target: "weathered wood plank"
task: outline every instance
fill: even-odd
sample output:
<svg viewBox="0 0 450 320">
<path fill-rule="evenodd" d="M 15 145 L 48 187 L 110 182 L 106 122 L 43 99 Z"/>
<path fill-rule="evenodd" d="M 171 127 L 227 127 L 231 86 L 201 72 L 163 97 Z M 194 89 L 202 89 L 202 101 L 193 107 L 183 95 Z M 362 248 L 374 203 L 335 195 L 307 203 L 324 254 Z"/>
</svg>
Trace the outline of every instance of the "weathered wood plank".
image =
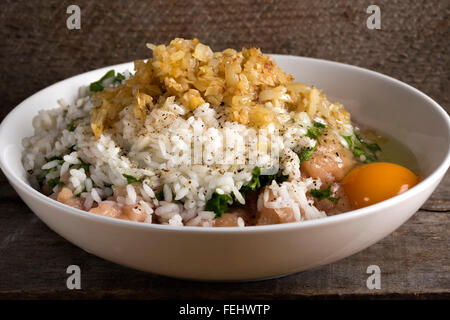
<svg viewBox="0 0 450 320">
<path fill-rule="evenodd" d="M 368 3 L 364 0 L 352 1 L 299 1 L 287 0 L 262 2 L 240 0 L 231 2 L 218 2 L 213 0 L 180 2 L 176 0 L 138 1 L 77 0 L 82 12 L 81 30 L 69 31 L 66 27 L 66 13 L 67 3 L 55 0 L 49 0 L 39 5 L 31 1 L 3 0 L 0 15 L 0 36 L 4 41 L 0 42 L 0 118 L 21 101 L 37 91 L 57 81 L 93 69 L 149 56 L 149 50 L 144 46 L 145 42 L 166 43 L 175 37 L 197 37 L 217 50 L 253 45 L 261 48 L 266 52 L 290 54 L 334 60 L 364 67 L 384 73 L 406 82 L 430 95 L 450 111 L 448 67 L 450 60 L 448 41 L 448 4 L 444 1 L 430 2 L 378 0 L 378 4 L 384 12 L 381 30 L 368 30 L 366 24 Z"/>
<path fill-rule="evenodd" d="M 0 203 L 0 226 L 0 255 L 8 259 L 0 259 L 0 298 L 26 297 L 65 298 L 145 298 L 259 298 L 263 299 L 276 298 L 300 298 L 308 296 L 337 296 L 394 295 L 404 297 L 431 294 L 438 296 L 450 293 L 448 242 L 449 238 L 450 216 L 443 213 L 420 211 L 396 232 L 364 251 L 338 262 L 279 279 L 247 283 L 230 283 L 220 284 L 182 281 L 136 271 L 116 265 L 95 257 L 72 245 L 51 231 L 21 203 L 13 207 L 8 204 Z M 72 291 L 65 289 L 66 269 L 69 264 L 78 264 L 82 271 L 82 291 Z M 372 264 L 380 265 L 382 273 L 382 289 L 373 291 L 367 290 L 365 283 L 367 278 L 366 267 Z"/>
<path fill-rule="evenodd" d="M 382 72 L 410 84 L 429 95 L 450 112 L 448 67 L 450 59 L 448 40 L 448 4 L 444 2 L 402 2 L 382 0 L 376 1 L 382 10 L 382 30 L 370 31 L 365 27 L 367 1 L 360 0 L 349 2 L 285 0 L 267 3 L 240 1 L 217 3 L 211 0 L 188 3 L 174 0 L 145 2 L 135 0 L 118 2 L 77 0 L 82 12 L 82 29 L 69 32 L 65 27 L 66 3 L 54 0 L 38 5 L 31 1 L 4 0 L 0 14 L 0 91 L 0 119 L 4 117 L 14 106 L 35 92 L 55 82 L 91 69 L 149 56 L 144 42 L 163 43 L 175 37 L 197 37 L 217 50 L 253 45 L 260 47 L 266 52 L 294 54 L 344 62 Z M 75 247 L 51 231 L 30 212 L 0 173 L 0 298 L 202 298 L 265 298 L 342 297 L 450 297 L 448 245 L 449 241 L 450 177 L 448 172 L 439 187 L 419 212 L 396 232 L 364 251 L 338 262 L 284 278 L 260 282 L 216 284 L 179 281 L 123 268 L 95 257 Z M 81 291 L 70 291 L 65 288 L 66 268 L 70 264 L 80 265 L 83 274 Z M 382 271 L 382 289 L 372 293 L 365 286 L 367 264 L 378 264 Z"/>
<path fill-rule="evenodd" d="M 450 212 L 450 170 L 446 174 L 439 185 L 430 197 L 426 202 L 420 209 L 431 211 Z"/>
</svg>

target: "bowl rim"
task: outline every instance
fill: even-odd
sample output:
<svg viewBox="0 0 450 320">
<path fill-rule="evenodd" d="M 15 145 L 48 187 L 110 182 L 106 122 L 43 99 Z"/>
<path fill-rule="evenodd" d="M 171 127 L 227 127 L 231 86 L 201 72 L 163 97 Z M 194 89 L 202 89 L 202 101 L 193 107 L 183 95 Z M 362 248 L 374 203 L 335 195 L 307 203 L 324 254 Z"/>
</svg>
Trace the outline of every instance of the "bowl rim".
<svg viewBox="0 0 450 320">
<path fill-rule="evenodd" d="M 96 215 L 83 210 L 74 208 L 56 201 L 33 188 L 23 179 L 6 165 L 4 161 L 3 150 L 0 156 L 0 166 L 5 175 L 13 185 L 29 195 L 35 200 L 41 203 L 47 203 L 69 214 L 95 222 L 132 229 L 136 228 L 143 229 L 176 232 L 199 233 L 238 233 L 243 234 L 259 232 L 276 232 L 296 229 L 317 228 L 345 222 L 374 214 L 381 210 L 385 210 L 394 205 L 403 202 L 428 189 L 437 181 L 443 177 L 450 165 L 450 143 L 445 158 L 431 173 L 412 188 L 399 195 L 370 206 L 336 215 L 323 218 L 298 222 L 270 225 L 222 228 L 189 226 L 175 226 L 144 223 L 124 220 Z M 314 63 L 336 66 L 380 78 L 407 90 L 425 100 L 427 107 L 434 108 L 447 124 L 448 139 L 450 142 L 450 118 L 446 111 L 434 100 L 416 88 L 399 80 L 375 71 L 360 67 L 339 62 L 322 59 L 282 54 L 268 54 L 275 58 L 301 59 Z M 57 82 L 40 90 L 24 100 L 10 111 L 0 123 L 0 138 L 4 130 L 5 124 L 13 120 L 16 113 L 30 100 L 44 91 L 64 83 L 68 83 L 79 77 L 86 76 L 109 69 L 130 68 L 132 61 L 100 68 L 79 74 Z M 14 145 L 5 143 L 5 148 Z"/>
</svg>

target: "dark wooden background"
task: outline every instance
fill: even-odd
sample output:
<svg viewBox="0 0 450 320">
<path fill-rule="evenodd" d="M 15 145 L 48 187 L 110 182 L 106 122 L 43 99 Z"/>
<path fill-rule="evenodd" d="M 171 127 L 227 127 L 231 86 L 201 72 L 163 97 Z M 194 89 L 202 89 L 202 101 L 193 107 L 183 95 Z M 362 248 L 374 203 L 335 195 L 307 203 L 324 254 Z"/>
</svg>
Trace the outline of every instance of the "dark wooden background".
<svg viewBox="0 0 450 320">
<path fill-rule="evenodd" d="M 429 95 L 449 111 L 450 49 L 449 1 L 334 1 L 330 0 L 284 1 L 85 1 L 20 1 L 3 0 L 0 7 L 0 119 L 29 95 L 55 82 L 92 69 L 149 56 L 144 43 L 168 43 L 173 37 L 198 38 L 216 50 L 254 45 L 266 52 L 308 56 L 344 62 L 382 72 L 414 86 Z M 450 173 L 446 177 L 432 197 L 413 218 L 387 238 L 360 253 L 335 263 L 279 279 L 259 282 L 218 284 L 181 281 L 135 271 L 99 259 L 72 245 L 54 233 L 38 220 L 14 192 L 1 173 L 0 178 L 0 298 L 222 298 L 256 298 L 269 299 L 292 298 L 450 298 L 449 232 L 450 194 Z M 69 291 L 66 287 L 66 267 L 72 264 L 80 265 L 82 272 L 82 290 Z M 372 264 L 380 265 L 382 275 L 382 290 L 367 290 L 365 269 Z M 66 9 L 72 3 L 81 7 L 81 30 L 66 29 Z M 372 3 L 381 7 L 381 30 L 366 29 L 366 9 Z"/>
</svg>

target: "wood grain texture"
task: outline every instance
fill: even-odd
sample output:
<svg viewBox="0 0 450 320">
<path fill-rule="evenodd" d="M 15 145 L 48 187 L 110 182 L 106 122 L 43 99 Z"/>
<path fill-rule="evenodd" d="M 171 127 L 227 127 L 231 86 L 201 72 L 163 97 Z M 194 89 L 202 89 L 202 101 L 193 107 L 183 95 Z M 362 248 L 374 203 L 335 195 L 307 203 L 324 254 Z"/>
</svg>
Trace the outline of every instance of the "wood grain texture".
<svg viewBox="0 0 450 320">
<path fill-rule="evenodd" d="M 377 0 L 382 12 L 382 30 L 370 30 L 366 28 L 366 8 L 373 2 L 368 0 L 336 1 L 329 0 L 231 1 L 182 1 L 172 0 L 150 1 L 132 0 L 110 1 L 97 1 L 79 0 L 75 2 L 81 7 L 81 30 L 67 30 L 66 25 L 66 9 L 70 1 L 50 0 L 46 2 L 3 0 L 0 15 L 0 81 L 1 117 L 21 101 L 38 90 L 65 78 L 100 67 L 146 57 L 151 53 L 145 46 L 146 42 L 167 43 L 175 37 L 198 38 L 216 50 L 254 45 L 262 48 L 264 52 L 280 53 L 314 57 L 338 61 L 364 67 L 387 74 L 418 88 L 435 99 L 448 110 L 450 101 L 448 97 L 450 54 L 449 2 L 444 0 L 432 1 Z"/>
<path fill-rule="evenodd" d="M 0 255 L 5 258 L 0 260 L 0 298 L 128 298 L 141 299 L 156 298 L 160 299 L 175 298 L 179 299 L 200 298 L 234 299 L 249 298 L 263 299 L 282 298 L 290 299 L 327 297 L 331 298 L 364 296 L 373 298 L 382 297 L 404 298 L 409 297 L 444 297 L 450 294 L 450 280 L 448 276 L 450 269 L 448 250 L 450 222 L 449 215 L 438 212 L 419 211 L 404 225 L 382 241 L 359 253 L 338 262 L 279 279 L 246 283 L 208 283 L 177 280 L 132 270 L 95 257 L 72 245 L 47 228 L 23 203 L 14 198 L 10 201 L 2 200 L 0 204 L 0 226 Z M 66 267 L 72 264 L 79 265 L 82 271 L 82 290 L 68 291 L 65 283 L 67 278 Z M 366 288 L 366 268 L 373 264 L 380 266 L 382 274 L 381 290 L 372 291 Z"/>
<path fill-rule="evenodd" d="M 450 213 L 450 171 L 447 172 L 443 179 L 437 188 L 424 205 L 423 205 L 421 209 L 431 211 L 441 212 L 445 212 Z"/>
<path fill-rule="evenodd" d="M 449 111 L 450 22 L 448 1 L 376 1 L 382 11 L 382 30 L 366 29 L 366 9 L 373 1 L 290 0 L 272 1 L 136 1 L 76 0 L 82 11 L 81 30 L 69 31 L 66 27 L 66 8 L 72 1 L 45 1 L 3 0 L 0 18 L 0 119 L 25 98 L 52 83 L 92 69 L 149 56 L 145 42 L 166 43 L 175 37 L 197 37 L 217 50 L 253 45 L 261 48 L 266 52 L 308 56 L 344 62 L 378 71 L 408 83 L 429 95 Z M 163 298 L 209 298 L 226 299 L 253 298 L 270 299 L 327 298 L 450 298 L 449 260 L 450 172 L 418 213 L 393 234 L 362 252 L 335 263 L 279 279 L 258 282 L 217 284 L 182 281 L 139 272 L 116 265 L 95 257 L 72 245 L 47 228 L 20 199 L 1 173 L 0 181 L 0 298 L 131 298 L 140 299 Z M 66 267 L 71 264 L 80 265 L 82 272 L 82 291 L 66 290 Z M 382 271 L 382 289 L 373 291 L 366 289 L 366 267 L 371 264 L 379 265 Z"/>
</svg>

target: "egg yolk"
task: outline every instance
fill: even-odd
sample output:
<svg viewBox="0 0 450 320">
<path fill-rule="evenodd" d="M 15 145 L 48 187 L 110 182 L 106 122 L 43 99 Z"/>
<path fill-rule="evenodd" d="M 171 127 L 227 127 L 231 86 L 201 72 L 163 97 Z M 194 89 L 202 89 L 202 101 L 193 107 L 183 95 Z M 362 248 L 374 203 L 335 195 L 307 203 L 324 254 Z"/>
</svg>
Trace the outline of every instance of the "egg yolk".
<svg viewBox="0 0 450 320">
<path fill-rule="evenodd" d="M 368 206 L 377 203 L 395 196 L 415 186 L 419 181 L 419 177 L 407 168 L 396 164 L 384 162 L 378 162 L 364 165 L 355 168 L 348 173 L 341 182 L 353 208 L 356 209 Z"/>
</svg>

